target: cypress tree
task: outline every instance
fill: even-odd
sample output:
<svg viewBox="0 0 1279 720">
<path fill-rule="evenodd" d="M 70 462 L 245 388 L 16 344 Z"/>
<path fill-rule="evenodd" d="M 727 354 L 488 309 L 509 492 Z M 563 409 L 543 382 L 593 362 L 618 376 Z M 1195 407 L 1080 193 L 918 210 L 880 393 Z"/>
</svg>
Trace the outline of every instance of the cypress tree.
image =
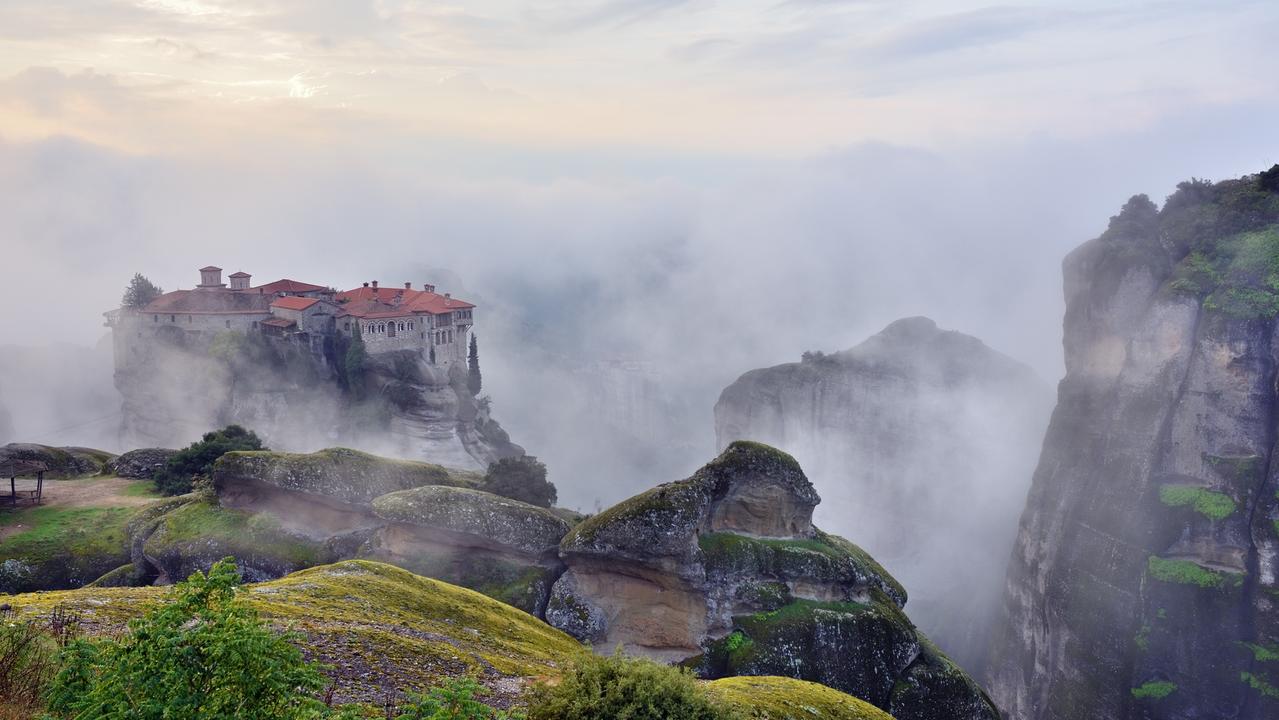
<svg viewBox="0 0 1279 720">
<path fill-rule="evenodd" d="M 482 378 L 479 363 L 477 341 L 476 335 L 473 333 L 470 338 L 468 362 L 468 388 L 472 395 L 478 395 L 482 388 Z"/>
</svg>

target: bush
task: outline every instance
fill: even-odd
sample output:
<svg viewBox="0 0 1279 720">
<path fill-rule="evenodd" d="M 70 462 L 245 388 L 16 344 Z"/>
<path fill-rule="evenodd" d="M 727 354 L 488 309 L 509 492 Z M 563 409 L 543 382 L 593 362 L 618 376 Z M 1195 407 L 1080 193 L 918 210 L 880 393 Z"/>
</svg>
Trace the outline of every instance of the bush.
<svg viewBox="0 0 1279 720">
<path fill-rule="evenodd" d="M 547 480 L 547 467 L 534 456 L 521 456 L 510 458 L 503 458 L 489 465 L 481 489 L 487 492 L 518 500 L 541 507 L 550 508 L 557 500 L 557 491 L 554 485 Z"/>
<path fill-rule="evenodd" d="M 413 697 L 399 711 L 396 720 L 519 720 L 523 715 L 511 715 L 493 708 L 475 699 L 476 695 L 483 692 L 483 688 L 472 678 L 459 678 L 429 690 L 425 695 Z"/>
<path fill-rule="evenodd" d="M 736 714 L 713 701 L 687 670 L 661 665 L 645 659 L 625 657 L 619 653 L 611 657 L 588 656 L 576 662 L 557 685 L 538 684 L 530 691 L 528 720 L 597 720 L 603 718 L 634 720 L 736 720 Z"/>
<path fill-rule="evenodd" d="M 130 632 L 117 640 L 72 641 L 62 653 L 62 665 L 48 692 L 48 709 L 53 718 L 129 718 L 137 720 L 167 720 L 175 717 L 192 720 L 287 720 L 316 717 L 327 711 L 314 696 L 326 683 L 318 668 L 306 662 L 288 638 L 273 633 L 237 595 L 240 578 L 230 557 L 213 565 L 207 576 L 198 572 L 175 587 L 169 601 L 129 623 Z"/>
<path fill-rule="evenodd" d="M 0 717 L 12 716 L 21 717 L 33 715 L 39 710 L 45 689 L 54 674 L 57 645 L 53 637 L 43 628 L 30 621 L 9 621 L 0 624 Z"/>
<path fill-rule="evenodd" d="M 165 467 L 157 475 L 155 481 L 157 489 L 165 495 L 178 495 L 192 491 L 193 479 L 197 476 L 208 476 L 215 461 L 227 452 L 239 450 L 268 450 L 256 434 L 238 425 L 229 425 L 222 429 L 206 433 L 200 441 L 193 443 L 170 458 Z"/>
</svg>

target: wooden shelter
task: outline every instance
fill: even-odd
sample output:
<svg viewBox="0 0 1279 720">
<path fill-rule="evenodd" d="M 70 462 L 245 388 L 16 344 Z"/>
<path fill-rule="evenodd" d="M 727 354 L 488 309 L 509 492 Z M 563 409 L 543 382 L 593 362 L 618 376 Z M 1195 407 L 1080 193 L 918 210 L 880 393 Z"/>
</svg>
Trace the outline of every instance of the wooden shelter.
<svg viewBox="0 0 1279 720">
<path fill-rule="evenodd" d="M 10 506 L 15 507 L 21 503 L 32 504 L 41 504 L 44 474 L 48 471 L 48 467 L 44 462 L 12 459 L 0 462 L 0 478 L 6 476 L 10 477 Z M 15 481 L 19 477 L 34 477 L 37 481 L 35 490 L 17 490 Z"/>
</svg>

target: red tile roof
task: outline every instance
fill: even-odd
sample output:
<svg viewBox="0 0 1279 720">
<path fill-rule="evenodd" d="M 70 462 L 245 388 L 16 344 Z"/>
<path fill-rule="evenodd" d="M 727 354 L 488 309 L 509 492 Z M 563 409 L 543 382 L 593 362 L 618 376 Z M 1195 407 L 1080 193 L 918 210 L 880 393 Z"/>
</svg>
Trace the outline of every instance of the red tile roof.
<svg viewBox="0 0 1279 720">
<path fill-rule="evenodd" d="M 343 309 L 346 314 L 364 318 L 396 317 L 411 314 L 441 314 L 457 310 L 475 308 L 474 304 L 454 298 L 446 298 L 442 295 L 424 291 L 399 288 L 386 288 L 361 287 L 339 293 L 336 298 L 343 303 Z"/>
<path fill-rule="evenodd" d="M 319 299 L 293 296 L 279 297 L 271 303 L 271 307 L 278 307 L 291 310 L 304 310 L 319 302 Z"/>
<path fill-rule="evenodd" d="M 324 286 L 311 284 L 289 279 L 282 279 L 256 287 L 244 292 L 251 292 L 255 291 L 266 294 L 271 295 L 282 292 L 287 293 L 292 293 L 313 292 L 328 289 Z"/>
<path fill-rule="evenodd" d="M 261 321 L 262 325 L 281 328 L 287 328 L 296 325 L 295 321 L 294 321 L 283 318 L 274 317 L 267 320 Z"/>
<path fill-rule="evenodd" d="M 163 294 L 141 309 L 142 313 L 199 314 L 269 314 L 269 307 L 273 296 L 238 292 L 218 288 L 197 290 L 178 290 Z"/>
</svg>

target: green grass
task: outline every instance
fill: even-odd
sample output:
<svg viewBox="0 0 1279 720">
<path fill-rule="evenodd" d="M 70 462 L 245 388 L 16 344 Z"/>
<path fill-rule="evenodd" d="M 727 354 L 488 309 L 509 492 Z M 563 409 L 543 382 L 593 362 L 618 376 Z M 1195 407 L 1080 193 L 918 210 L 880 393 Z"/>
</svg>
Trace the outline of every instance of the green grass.
<svg viewBox="0 0 1279 720">
<path fill-rule="evenodd" d="M 266 513 L 250 514 L 239 510 L 223 508 L 209 502 L 192 502 L 164 514 L 160 527 L 147 542 L 148 552 L 157 551 L 160 545 L 169 547 L 186 544 L 208 545 L 212 541 L 220 542 L 221 551 L 238 557 L 269 556 L 295 567 L 306 567 L 320 564 L 328 560 L 321 546 L 315 543 L 300 539 L 283 531 L 274 517 Z"/>
<path fill-rule="evenodd" d="M 1227 495 L 1200 487 L 1184 485 L 1167 485 L 1160 488 L 1159 497 L 1163 504 L 1172 507 L 1189 507 L 1213 521 L 1219 521 L 1233 514 L 1236 508 L 1235 502 Z"/>
<path fill-rule="evenodd" d="M 1175 683 L 1163 681 L 1165 682 L 1149 682 L 1145 683 L 1139 687 L 1130 689 L 1132 696 L 1137 699 L 1163 699 L 1178 689 Z"/>
<path fill-rule="evenodd" d="M 0 541 L 0 559 L 16 559 L 31 568 L 29 576 L 21 580 L 9 579 L 9 590 L 23 590 L 73 587 L 93 581 L 100 575 L 128 561 L 126 525 L 135 508 L 68 508 L 56 506 L 41 506 L 0 516 L 0 526 L 6 527 L 21 523 L 27 527 Z"/>
<path fill-rule="evenodd" d="M 120 496 L 131 497 L 158 498 L 162 497 L 156 489 L 154 482 L 149 480 L 138 480 L 128 484 L 124 489 L 119 492 Z"/>
<path fill-rule="evenodd" d="M 1191 561 L 1175 559 L 1166 559 L 1151 555 L 1148 560 L 1148 572 L 1151 577 L 1162 582 L 1191 585 L 1203 588 L 1219 588 L 1224 584 L 1226 579 L 1225 574 L 1206 569 Z"/>
</svg>

